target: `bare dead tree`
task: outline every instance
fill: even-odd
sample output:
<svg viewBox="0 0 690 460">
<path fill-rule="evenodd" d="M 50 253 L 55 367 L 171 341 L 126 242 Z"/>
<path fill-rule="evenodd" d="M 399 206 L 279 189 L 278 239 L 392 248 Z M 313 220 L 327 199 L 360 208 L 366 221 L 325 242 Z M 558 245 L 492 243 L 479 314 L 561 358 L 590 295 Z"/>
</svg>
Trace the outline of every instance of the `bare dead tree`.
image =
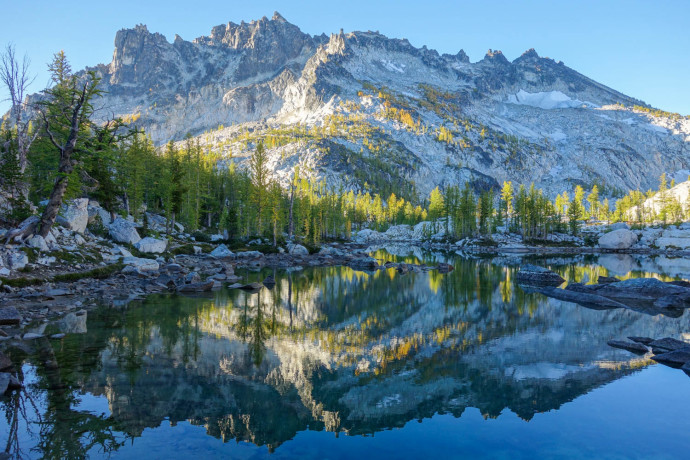
<svg viewBox="0 0 690 460">
<path fill-rule="evenodd" d="M 38 129 L 33 133 L 29 132 L 30 123 L 27 107 L 27 92 L 35 77 L 30 74 L 30 60 L 26 54 L 20 61 L 13 44 L 8 44 L 0 54 L 0 81 L 9 94 L 10 110 L 10 116 L 17 130 L 17 155 L 21 174 L 25 171 L 27 164 L 27 155 L 30 147 L 38 133 Z"/>
</svg>

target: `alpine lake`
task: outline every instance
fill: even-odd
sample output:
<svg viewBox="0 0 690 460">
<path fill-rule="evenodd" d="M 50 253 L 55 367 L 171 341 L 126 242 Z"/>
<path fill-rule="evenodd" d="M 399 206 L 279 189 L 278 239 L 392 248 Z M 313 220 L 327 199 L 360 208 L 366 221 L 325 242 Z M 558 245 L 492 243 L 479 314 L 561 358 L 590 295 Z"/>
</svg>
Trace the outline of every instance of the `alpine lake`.
<svg viewBox="0 0 690 460">
<path fill-rule="evenodd" d="M 24 458 L 298 458 L 302 459 L 389 458 L 564 458 L 657 459 L 688 458 L 690 451 L 690 379 L 683 371 L 658 364 L 647 357 L 607 346 L 609 340 L 637 336 L 690 339 L 690 316 L 670 317 L 625 309 L 595 310 L 521 289 L 513 279 L 525 262 L 549 267 L 570 282 L 595 282 L 599 276 L 656 277 L 663 280 L 690 279 L 690 261 L 634 255 L 520 256 L 478 257 L 452 253 L 434 253 L 408 247 L 391 247 L 371 252 L 380 261 L 454 264 L 453 272 L 424 271 L 401 274 L 394 269 L 365 272 L 341 266 L 307 268 L 296 271 L 266 269 L 238 273 L 248 282 L 260 281 L 273 274 L 277 285 L 254 292 L 224 289 L 194 296 L 156 295 L 120 306 L 104 306 L 82 315 L 60 339 L 42 338 L 4 350 L 19 370 L 24 389 L 1 398 L 0 447 Z M 43 333 L 61 332 L 58 325 L 49 324 Z"/>
</svg>

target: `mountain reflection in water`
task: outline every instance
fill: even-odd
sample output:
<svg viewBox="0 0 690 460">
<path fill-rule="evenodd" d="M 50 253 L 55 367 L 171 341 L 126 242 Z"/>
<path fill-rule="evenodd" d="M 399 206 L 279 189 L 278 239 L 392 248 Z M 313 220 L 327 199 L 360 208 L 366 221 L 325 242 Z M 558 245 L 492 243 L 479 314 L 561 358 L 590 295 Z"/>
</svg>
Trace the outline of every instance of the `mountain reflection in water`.
<svg viewBox="0 0 690 460">
<path fill-rule="evenodd" d="M 271 273 L 277 278 L 275 287 L 254 293 L 223 290 L 203 297 L 155 296 L 124 308 L 102 308 L 88 313 L 85 333 L 68 335 L 62 340 L 40 339 L 23 346 L 11 346 L 5 351 L 21 368 L 26 390 L 0 400 L 6 415 L 0 440 L 29 457 L 77 458 L 89 455 L 115 454 L 166 421 L 202 426 L 208 435 L 225 440 L 245 441 L 272 451 L 307 429 L 364 436 L 444 413 L 460 418 L 467 408 L 477 408 L 485 418 L 496 418 L 507 409 L 528 422 L 538 413 L 556 410 L 588 392 L 654 364 L 651 360 L 606 346 L 607 340 L 634 335 L 683 338 L 690 330 L 686 314 L 679 318 L 653 317 L 624 309 L 596 311 L 524 291 L 512 281 L 523 260 L 514 258 L 475 259 L 422 253 L 394 256 L 395 248 L 374 253 L 378 259 L 414 262 L 448 261 L 456 266 L 455 271 L 399 274 L 394 269 L 368 273 L 344 267 L 313 268 L 291 273 L 268 270 L 246 273 L 247 281 L 259 281 Z M 599 275 L 678 277 L 686 277 L 681 261 L 609 256 L 547 257 L 535 262 L 551 267 L 570 282 L 593 282 Z M 107 408 L 90 402 L 107 399 Z"/>
</svg>

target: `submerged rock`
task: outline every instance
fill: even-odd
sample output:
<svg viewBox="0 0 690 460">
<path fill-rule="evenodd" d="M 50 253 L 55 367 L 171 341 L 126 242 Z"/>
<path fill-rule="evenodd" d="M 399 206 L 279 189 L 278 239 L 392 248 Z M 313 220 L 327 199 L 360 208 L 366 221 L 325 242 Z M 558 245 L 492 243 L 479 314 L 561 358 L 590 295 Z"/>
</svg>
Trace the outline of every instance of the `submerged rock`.
<svg viewBox="0 0 690 460">
<path fill-rule="evenodd" d="M 215 280 L 208 280 L 208 281 L 185 284 L 178 287 L 178 292 L 203 292 L 212 290 L 214 286 Z"/>
<path fill-rule="evenodd" d="M 267 287 L 268 288 L 272 288 L 274 285 L 275 287 L 276 282 L 275 278 L 271 275 L 268 275 L 263 281 L 263 285 Z"/>
<path fill-rule="evenodd" d="M 561 285 L 565 280 L 560 275 L 548 269 L 530 264 L 525 264 L 517 274 L 516 277 L 517 282 L 521 284 L 532 285 Z"/>
</svg>

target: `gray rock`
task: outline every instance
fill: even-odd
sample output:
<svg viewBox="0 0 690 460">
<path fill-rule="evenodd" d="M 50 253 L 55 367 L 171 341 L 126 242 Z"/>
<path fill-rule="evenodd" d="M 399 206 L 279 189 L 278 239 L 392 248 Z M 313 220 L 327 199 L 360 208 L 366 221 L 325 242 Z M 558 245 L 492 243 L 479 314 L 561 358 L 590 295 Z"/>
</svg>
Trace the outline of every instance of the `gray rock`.
<svg viewBox="0 0 690 460">
<path fill-rule="evenodd" d="M 80 233 L 84 233 L 88 224 L 89 219 L 88 206 L 89 200 L 86 198 L 74 199 L 71 204 L 70 203 L 60 217 L 56 220 L 63 226 L 73 231 Z"/>
<path fill-rule="evenodd" d="M 619 222 L 617 223 L 611 224 L 609 227 L 609 229 L 613 231 L 614 230 L 626 229 L 629 230 L 630 228 L 627 223 L 623 222 Z"/>
<path fill-rule="evenodd" d="M 10 378 L 11 374 L 4 372 L 0 372 L 0 395 L 2 395 L 6 393 L 8 389 L 10 382 Z"/>
<path fill-rule="evenodd" d="M 350 261 L 348 265 L 352 268 L 360 270 L 364 270 L 371 271 L 379 269 L 379 264 L 377 260 L 372 257 L 366 256 L 368 257 L 362 257 L 356 258 Z"/>
<path fill-rule="evenodd" d="M 151 237 L 145 237 L 133 245 L 140 251 L 146 253 L 157 253 L 159 254 L 165 252 L 167 245 L 167 240 L 153 238 Z"/>
<path fill-rule="evenodd" d="M 124 264 L 132 267 L 138 272 L 141 273 L 154 272 L 159 270 L 159 263 L 155 260 L 144 258 L 130 257 L 126 257 L 122 260 Z"/>
<path fill-rule="evenodd" d="M 444 263 L 439 263 L 437 267 L 439 273 L 448 273 L 454 270 L 454 266 L 450 264 Z"/>
<path fill-rule="evenodd" d="M 45 335 L 36 333 L 30 332 L 27 333 L 22 336 L 23 341 L 24 340 L 32 340 L 44 337 L 44 336 Z"/>
<path fill-rule="evenodd" d="M 91 223 L 95 222 L 97 217 L 100 219 L 102 225 L 106 227 L 112 222 L 111 215 L 110 213 L 101 207 L 98 203 L 94 201 L 90 201 L 87 209 L 88 215 L 88 222 Z"/>
<path fill-rule="evenodd" d="M 648 344 L 652 349 L 655 354 L 660 354 L 677 350 L 690 346 L 690 344 L 686 342 L 671 338 L 668 337 L 652 341 Z"/>
<path fill-rule="evenodd" d="M 7 259 L 8 265 L 11 270 L 20 270 L 26 266 L 29 262 L 28 256 L 24 252 L 20 251 L 13 251 L 8 255 Z"/>
<path fill-rule="evenodd" d="M 516 275 L 516 281 L 521 284 L 542 286 L 545 285 L 561 285 L 565 280 L 560 275 L 546 268 L 528 264 L 522 266 Z"/>
<path fill-rule="evenodd" d="M 686 362 L 681 368 L 686 374 L 686 375 L 690 376 L 690 362 Z"/>
<path fill-rule="evenodd" d="M 206 280 L 208 281 L 185 284 L 178 287 L 178 292 L 201 292 L 210 291 L 214 287 L 215 281 L 213 280 Z"/>
<path fill-rule="evenodd" d="M 0 307 L 0 325 L 17 325 L 21 323 L 22 317 L 16 308 L 11 306 L 5 307 Z"/>
<path fill-rule="evenodd" d="M 631 248 L 638 240 L 637 235 L 628 229 L 618 229 L 605 234 L 599 238 L 598 243 L 601 248 L 621 250 Z"/>
<path fill-rule="evenodd" d="M 648 337 L 634 336 L 629 336 L 628 339 L 634 342 L 639 343 L 644 345 L 648 345 L 654 341 L 654 339 Z"/>
<path fill-rule="evenodd" d="M 599 276 L 597 280 L 598 285 L 599 284 L 608 284 L 617 282 L 621 281 L 620 279 L 613 277 L 603 276 Z"/>
<path fill-rule="evenodd" d="M 13 368 L 13 364 L 12 362 L 4 353 L 0 352 L 0 371 L 6 371 Z"/>
<path fill-rule="evenodd" d="M 141 239 L 136 229 L 136 224 L 120 217 L 117 217 L 108 227 L 109 233 L 112 239 L 118 242 L 128 244 L 134 244 L 140 241 Z"/>
<path fill-rule="evenodd" d="M 652 359 L 660 363 L 673 367 L 680 368 L 687 363 L 690 362 L 690 345 L 682 348 L 672 351 L 660 354 L 653 356 Z"/>
<path fill-rule="evenodd" d="M 269 288 L 272 288 L 274 285 L 275 287 L 276 282 L 275 278 L 271 275 L 269 275 L 262 281 L 263 285 Z"/>
<path fill-rule="evenodd" d="M 184 282 L 189 284 L 190 283 L 197 283 L 201 281 L 200 275 L 196 272 L 195 271 L 188 273 L 184 278 Z"/>
<path fill-rule="evenodd" d="M 246 284 L 239 286 L 239 289 L 250 291 L 257 291 L 261 290 L 264 286 L 260 283 L 255 282 L 253 283 Z"/>
<path fill-rule="evenodd" d="M 236 257 L 239 259 L 249 259 L 254 258 L 263 257 L 263 253 L 262 253 L 258 251 L 244 251 L 240 252 L 236 252 Z"/>
<path fill-rule="evenodd" d="M 28 239 L 25 243 L 30 247 L 36 249 L 42 252 L 46 252 L 49 251 L 49 247 L 46 241 L 42 236 L 38 235 L 34 235 Z"/>
<path fill-rule="evenodd" d="M 78 315 L 74 313 L 69 313 L 58 321 L 58 326 L 63 333 L 78 334 L 83 334 L 87 332 L 87 315 Z"/>
<path fill-rule="evenodd" d="M 308 255 L 309 253 L 308 249 L 304 246 L 299 244 L 288 244 L 287 246 L 288 252 L 289 254 L 298 255 Z"/>
<path fill-rule="evenodd" d="M 621 340 L 609 340 L 607 343 L 609 346 L 622 349 L 638 354 L 645 354 L 650 350 L 642 344 L 634 342 L 630 342 Z"/>
<path fill-rule="evenodd" d="M 221 244 L 213 250 L 210 254 L 213 257 L 217 259 L 224 259 L 231 258 L 235 257 L 233 252 L 229 250 L 225 244 Z"/>
</svg>

